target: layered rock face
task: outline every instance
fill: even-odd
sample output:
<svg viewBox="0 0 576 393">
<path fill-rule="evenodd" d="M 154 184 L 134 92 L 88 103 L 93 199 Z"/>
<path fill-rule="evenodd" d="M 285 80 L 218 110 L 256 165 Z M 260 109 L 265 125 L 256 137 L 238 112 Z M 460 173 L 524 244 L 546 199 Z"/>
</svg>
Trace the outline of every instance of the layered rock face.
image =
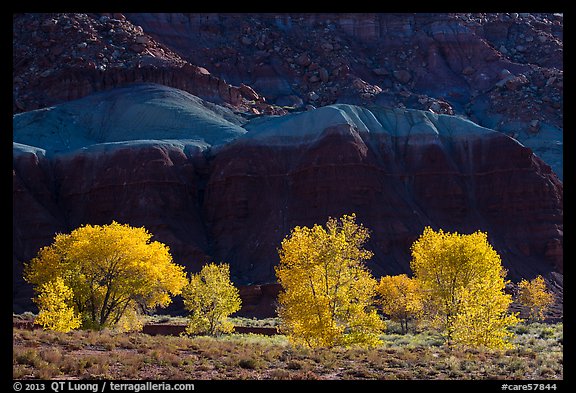
<svg viewBox="0 0 576 393">
<path fill-rule="evenodd" d="M 275 279 L 273 267 L 278 263 L 277 247 L 295 225 L 323 224 L 330 217 L 354 212 L 371 233 L 369 247 L 375 254 L 369 265 L 376 276 L 409 272 L 410 246 L 426 225 L 450 231 L 487 231 L 512 279 L 563 271 L 563 186 L 549 166 L 521 144 L 507 136 L 458 117 L 414 110 L 371 108 L 340 104 L 288 115 L 254 119 L 248 122 L 226 109 L 177 90 L 157 85 L 139 85 L 105 92 L 45 110 L 32 111 L 14 116 L 13 196 L 14 268 L 14 310 L 30 308 L 31 289 L 21 281 L 21 264 L 34 256 L 40 247 L 51 243 L 55 232 L 68 232 L 83 224 L 106 224 L 114 220 L 148 228 L 158 240 L 168 244 L 176 262 L 195 273 L 207 260 L 230 262 L 233 281 L 239 285 L 272 283 Z M 252 314 L 267 315 L 273 312 L 272 301 L 278 288 L 264 285 L 243 290 Z"/>
<path fill-rule="evenodd" d="M 260 114 L 283 114 L 290 110 L 339 103 L 414 108 L 445 114 L 463 115 L 478 124 L 510 135 L 532 150 L 563 179 L 563 14 L 541 13 L 269 13 L 130 13 L 96 14 L 47 13 L 43 14 L 13 14 L 13 109 L 15 113 L 41 108 L 135 82 L 157 83 L 177 88 L 243 113 Z"/>
<path fill-rule="evenodd" d="M 370 246 L 375 255 L 369 266 L 377 275 L 408 273 L 409 247 L 425 226 L 469 233 L 476 230 L 487 231 L 494 245 L 502 255 L 511 277 L 515 278 L 551 270 L 562 271 L 562 256 L 558 245 L 562 243 L 562 185 L 546 164 L 525 147 L 503 134 L 482 128 L 468 121 L 451 116 L 408 110 L 367 109 L 345 105 L 333 105 L 305 113 L 246 124 L 249 133 L 222 148 L 215 157 L 206 190 L 205 211 L 210 237 L 214 239 L 214 254 L 234 264 L 239 277 L 261 281 L 269 278 L 277 261 L 276 249 L 285 235 L 295 226 L 326 222 L 327 218 L 355 212 L 362 223 L 373 231 Z"/>
<path fill-rule="evenodd" d="M 125 17 L 190 62 L 201 66 L 231 83 L 250 85 L 269 102 L 288 107 L 319 106 L 337 103 L 365 105 L 373 104 L 429 110 L 436 113 L 464 115 L 478 124 L 507 134 L 519 140 L 547 162 L 562 180 L 563 78 L 563 14 L 485 13 L 470 14 L 422 13 L 413 14 L 379 13 L 203 14 L 129 14 Z"/>
<path fill-rule="evenodd" d="M 185 92 L 158 85 L 139 85 L 97 94 L 53 108 L 14 116 L 14 141 L 13 154 L 14 171 L 13 182 L 14 261 L 15 303 L 30 304 L 31 291 L 22 284 L 21 263 L 35 256 L 39 248 L 51 243 L 56 232 L 66 232 L 85 224 L 106 224 L 114 220 L 136 226 L 145 226 L 160 241 L 170 246 L 177 262 L 195 270 L 208 261 L 208 243 L 203 224 L 201 195 L 208 169 L 206 151 L 212 147 L 233 140 L 247 131 L 239 126 L 241 120 L 225 109 L 201 100 Z"/>
</svg>

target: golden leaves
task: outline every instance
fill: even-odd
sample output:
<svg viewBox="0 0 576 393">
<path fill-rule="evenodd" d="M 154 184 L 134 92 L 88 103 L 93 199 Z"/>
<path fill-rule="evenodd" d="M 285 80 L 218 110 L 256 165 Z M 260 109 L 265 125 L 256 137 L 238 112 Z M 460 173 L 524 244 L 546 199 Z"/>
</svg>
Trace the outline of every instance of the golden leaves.
<svg viewBox="0 0 576 393">
<path fill-rule="evenodd" d="M 298 226 L 283 240 L 279 251 L 280 263 L 276 268 L 276 275 L 283 289 L 278 298 L 279 305 L 278 312 L 282 322 L 282 329 L 293 343 L 306 345 L 312 347 L 328 347 L 357 344 L 367 346 L 380 344 L 378 336 L 385 326 L 373 306 L 376 282 L 363 263 L 372 257 L 372 253 L 362 247 L 369 237 L 367 229 L 355 222 L 356 216 L 352 215 L 344 215 L 339 221 L 331 217 L 327 222 L 325 228 L 317 224 L 311 228 Z"/>
<path fill-rule="evenodd" d="M 554 294 L 546 290 L 546 285 L 544 279 L 540 275 L 530 281 L 523 279 L 521 281 L 518 285 L 518 302 L 528 309 L 530 320 L 544 320 L 544 314 L 549 307 L 554 303 Z"/>
<path fill-rule="evenodd" d="M 203 266 L 200 272 L 192 275 L 188 284 L 184 289 L 182 293 L 185 308 L 190 312 L 189 317 L 189 321 L 186 332 L 190 334 L 200 334 L 204 333 L 212 335 L 223 333 L 229 333 L 233 331 L 233 324 L 227 320 L 228 316 L 241 309 L 241 302 L 238 289 L 234 286 L 230 280 L 229 264 L 218 264 L 210 263 Z"/>
<path fill-rule="evenodd" d="M 435 319 L 445 333 L 447 342 L 461 345 L 492 348 L 508 348 L 511 335 L 506 328 L 520 322 L 515 314 L 508 315 L 507 311 L 512 300 L 510 295 L 504 293 L 505 283 L 505 272 L 502 267 L 500 257 L 488 242 L 486 233 L 478 231 L 469 235 L 461 235 L 457 233 L 448 233 L 441 230 L 437 232 L 428 227 L 412 246 L 412 254 L 411 267 L 419 284 L 436 312 Z"/>
<path fill-rule="evenodd" d="M 113 221 L 110 225 L 87 225 L 80 227 L 68 234 L 57 234 L 52 244 L 41 249 L 36 257 L 25 265 L 24 277 L 30 283 L 36 286 L 37 291 L 41 290 L 43 284 L 59 279 L 70 289 L 75 312 L 81 314 L 85 326 L 97 328 L 117 325 L 126 310 L 136 310 L 138 306 L 150 308 L 167 306 L 171 301 L 171 297 L 179 294 L 187 281 L 183 267 L 173 263 L 168 247 L 158 242 L 151 242 L 152 235 L 144 228 L 136 228 Z"/>
<path fill-rule="evenodd" d="M 409 320 L 413 319 L 415 320 L 419 318 L 423 312 L 423 294 L 418 282 L 404 274 L 394 276 L 385 276 L 381 277 L 376 290 L 379 296 L 379 303 L 383 312 L 389 316 L 393 320 L 401 322 L 402 333 L 407 333 L 408 324 Z"/>
<path fill-rule="evenodd" d="M 73 294 L 70 288 L 66 286 L 62 278 L 58 277 L 53 280 L 43 284 L 37 289 L 38 295 L 33 299 L 40 311 L 34 322 L 36 324 L 43 326 L 44 329 L 62 332 L 66 332 L 77 328 L 81 325 L 81 321 L 71 305 Z"/>
</svg>

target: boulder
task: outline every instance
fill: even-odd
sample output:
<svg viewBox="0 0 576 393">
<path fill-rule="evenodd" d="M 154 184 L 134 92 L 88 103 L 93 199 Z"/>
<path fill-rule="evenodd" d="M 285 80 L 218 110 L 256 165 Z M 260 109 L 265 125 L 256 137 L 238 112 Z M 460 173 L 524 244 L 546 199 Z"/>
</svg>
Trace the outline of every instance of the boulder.
<svg viewBox="0 0 576 393">
<path fill-rule="evenodd" d="M 305 67 L 311 64 L 311 60 L 310 56 L 306 53 L 303 53 L 297 57 L 295 61 L 296 61 L 296 64 Z"/>
<path fill-rule="evenodd" d="M 399 81 L 399 82 L 404 84 L 409 82 L 410 81 L 412 77 L 409 71 L 405 70 L 397 70 L 393 72 L 394 77 Z"/>
<path fill-rule="evenodd" d="M 371 71 L 376 75 L 381 76 L 385 76 L 389 75 L 389 73 L 387 69 L 385 68 L 375 68 Z"/>
</svg>

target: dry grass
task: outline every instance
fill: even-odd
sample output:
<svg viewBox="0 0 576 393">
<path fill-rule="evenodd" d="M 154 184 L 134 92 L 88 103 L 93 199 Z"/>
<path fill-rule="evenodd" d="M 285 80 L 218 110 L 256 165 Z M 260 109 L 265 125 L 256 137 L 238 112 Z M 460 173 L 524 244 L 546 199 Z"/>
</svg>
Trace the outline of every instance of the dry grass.
<svg viewBox="0 0 576 393">
<path fill-rule="evenodd" d="M 197 380 L 220 379 L 484 379 L 546 380 L 563 378 L 563 339 L 562 324 L 552 325 L 534 324 L 529 326 L 521 325 L 516 328 L 516 349 L 505 351 L 459 350 L 446 348 L 438 337 L 426 332 L 401 336 L 393 333 L 384 335 L 385 345 L 374 349 L 351 348 L 319 349 L 293 348 L 284 336 L 267 336 L 234 334 L 217 337 L 184 337 L 150 336 L 139 333 L 128 334 L 111 332 L 76 331 L 65 334 L 38 330 L 31 331 L 15 329 L 13 333 L 13 378 L 18 379 L 160 379 Z"/>
</svg>

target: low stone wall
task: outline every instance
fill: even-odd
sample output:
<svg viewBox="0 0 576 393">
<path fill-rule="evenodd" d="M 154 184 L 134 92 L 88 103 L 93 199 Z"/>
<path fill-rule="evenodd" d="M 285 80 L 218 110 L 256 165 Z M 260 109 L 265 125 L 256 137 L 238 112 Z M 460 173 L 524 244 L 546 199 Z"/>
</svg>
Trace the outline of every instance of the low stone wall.
<svg viewBox="0 0 576 393">
<path fill-rule="evenodd" d="M 41 325 L 36 325 L 35 326 L 34 321 L 28 320 L 13 320 L 13 328 L 16 329 L 23 329 L 27 330 L 42 329 Z"/>
<path fill-rule="evenodd" d="M 166 335 L 177 336 L 186 331 L 186 325 L 153 324 L 147 324 L 143 326 L 142 333 L 153 335 Z M 276 328 L 272 327 L 256 327 L 234 326 L 234 333 L 242 333 L 246 334 L 250 333 L 255 334 L 270 335 L 268 336 L 279 334 Z"/>
<path fill-rule="evenodd" d="M 175 325 L 173 324 L 147 324 L 143 326 L 142 333 L 154 336 L 156 335 L 177 336 L 186 331 L 186 325 L 182 324 Z M 266 335 L 270 336 L 279 334 L 275 327 L 256 327 L 234 326 L 234 332 L 244 334 L 250 334 L 248 333 Z M 29 330 L 38 329 L 42 329 L 42 327 L 33 323 L 33 321 L 23 321 L 15 320 L 13 323 L 13 329 L 24 329 Z"/>
<path fill-rule="evenodd" d="M 186 331 L 186 325 L 180 325 L 158 324 L 147 324 L 143 326 L 142 333 L 143 333 L 155 336 L 156 335 L 164 335 L 177 336 Z"/>
</svg>

